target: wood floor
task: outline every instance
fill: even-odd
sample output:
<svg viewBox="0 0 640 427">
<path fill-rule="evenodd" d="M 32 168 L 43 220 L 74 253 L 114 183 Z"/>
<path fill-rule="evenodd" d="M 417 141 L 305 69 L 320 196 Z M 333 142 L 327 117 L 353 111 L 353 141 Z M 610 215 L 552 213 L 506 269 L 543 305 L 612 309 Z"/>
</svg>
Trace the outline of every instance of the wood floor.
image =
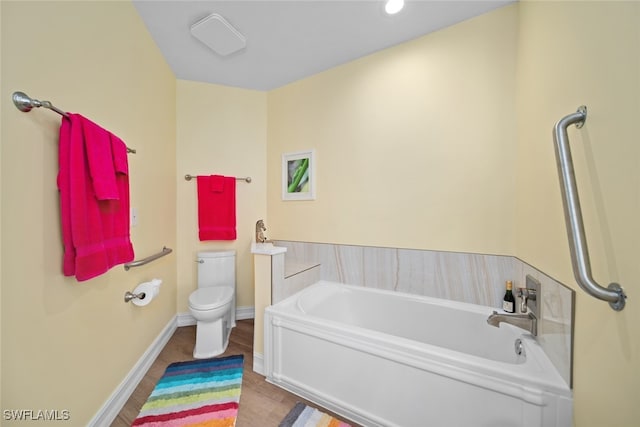
<svg viewBox="0 0 640 427">
<path fill-rule="evenodd" d="M 324 409 L 278 387 L 265 381 L 264 377 L 252 371 L 253 361 L 253 319 L 238 321 L 232 332 L 227 350 L 222 356 L 238 354 L 244 354 L 244 367 L 239 409 L 236 427 L 277 427 L 280 422 L 299 400 L 334 416 L 338 419 L 342 418 Z M 142 406 L 169 364 L 178 361 L 193 360 L 192 354 L 195 341 L 195 326 L 179 327 L 159 355 L 118 415 L 111 426 L 116 427 L 130 426 L 133 421 L 137 416 Z M 360 427 L 353 423 L 349 423 L 355 427 Z"/>
</svg>

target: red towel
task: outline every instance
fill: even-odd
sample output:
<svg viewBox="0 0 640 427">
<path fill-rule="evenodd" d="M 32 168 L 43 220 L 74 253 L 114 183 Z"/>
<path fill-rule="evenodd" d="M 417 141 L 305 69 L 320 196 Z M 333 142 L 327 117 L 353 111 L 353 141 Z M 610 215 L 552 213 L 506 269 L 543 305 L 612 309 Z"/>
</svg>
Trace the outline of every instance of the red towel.
<svg viewBox="0 0 640 427">
<path fill-rule="evenodd" d="M 113 156 L 113 163 L 115 174 L 115 182 L 118 196 L 117 200 L 98 201 L 100 207 L 104 242 L 105 249 L 107 253 L 108 261 L 110 267 L 125 263 L 134 260 L 133 248 L 130 238 L 130 200 L 128 170 L 127 149 L 125 143 L 115 135 L 109 133 Z"/>
<path fill-rule="evenodd" d="M 61 208 L 61 222 L 64 248 L 63 273 L 68 276 L 75 275 L 78 281 L 84 281 L 102 274 L 115 265 L 130 261 L 134 258 L 129 232 L 129 203 L 128 170 L 126 159 L 126 147 L 121 140 L 89 120 L 77 114 L 69 114 L 68 118 L 63 118 L 60 131 L 58 187 L 60 192 Z"/>
<path fill-rule="evenodd" d="M 219 193 L 224 191 L 225 178 L 224 176 L 216 175 L 212 175 L 210 178 L 210 189 L 212 192 Z"/>
<path fill-rule="evenodd" d="M 61 223 L 63 243 L 63 275 L 72 277 L 75 273 L 75 248 L 73 244 L 71 230 L 71 212 L 70 189 L 70 150 L 72 121 L 77 120 L 70 115 L 69 119 L 63 118 L 61 124 L 59 134 L 59 169 L 57 181 L 60 197 Z"/>
<path fill-rule="evenodd" d="M 236 181 L 234 177 L 225 177 L 217 175 L 211 176 L 197 176 L 198 208 L 199 240 L 236 240 L 236 202 L 235 192 Z"/>
<path fill-rule="evenodd" d="M 79 144 L 83 144 L 88 162 L 88 171 L 95 196 L 99 200 L 119 200 L 119 195 L 116 180 L 111 143 L 110 133 L 91 121 L 79 115 L 82 126 L 82 131 L 83 141 L 78 141 Z"/>
</svg>

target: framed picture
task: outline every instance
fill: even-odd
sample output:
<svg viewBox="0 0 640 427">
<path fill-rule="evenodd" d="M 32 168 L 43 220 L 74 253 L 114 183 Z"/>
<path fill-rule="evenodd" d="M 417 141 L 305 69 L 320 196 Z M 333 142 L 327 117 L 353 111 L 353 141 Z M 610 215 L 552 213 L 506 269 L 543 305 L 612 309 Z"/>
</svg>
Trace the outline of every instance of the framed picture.
<svg viewBox="0 0 640 427">
<path fill-rule="evenodd" d="M 316 191 L 315 172 L 315 150 L 288 153 L 282 154 L 282 200 L 314 200 Z"/>
</svg>

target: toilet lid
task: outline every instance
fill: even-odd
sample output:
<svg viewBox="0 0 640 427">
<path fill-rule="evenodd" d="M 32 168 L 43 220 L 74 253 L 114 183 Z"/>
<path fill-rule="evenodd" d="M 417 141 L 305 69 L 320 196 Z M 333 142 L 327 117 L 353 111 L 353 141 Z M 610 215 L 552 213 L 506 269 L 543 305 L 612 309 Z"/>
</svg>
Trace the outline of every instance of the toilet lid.
<svg viewBox="0 0 640 427">
<path fill-rule="evenodd" d="M 200 310 L 205 310 L 217 308 L 229 303 L 232 299 L 233 295 L 233 290 L 229 287 L 210 287 L 206 288 L 200 288 L 190 294 L 189 301 L 189 305 L 194 308 Z"/>
</svg>

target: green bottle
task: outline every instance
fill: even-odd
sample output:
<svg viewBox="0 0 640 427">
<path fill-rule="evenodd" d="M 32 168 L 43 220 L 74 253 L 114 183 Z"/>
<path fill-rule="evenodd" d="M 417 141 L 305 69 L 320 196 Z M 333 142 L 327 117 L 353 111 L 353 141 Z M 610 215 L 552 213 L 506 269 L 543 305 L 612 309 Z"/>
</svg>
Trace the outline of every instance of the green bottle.
<svg viewBox="0 0 640 427">
<path fill-rule="evenodd" d="M 515 313 L 515 298 L 512 291 L 512 281 L 506 281 L 506 291 L 505 295 L 503 299 L 503 311 L 510 313 Z"/>
</svg>

